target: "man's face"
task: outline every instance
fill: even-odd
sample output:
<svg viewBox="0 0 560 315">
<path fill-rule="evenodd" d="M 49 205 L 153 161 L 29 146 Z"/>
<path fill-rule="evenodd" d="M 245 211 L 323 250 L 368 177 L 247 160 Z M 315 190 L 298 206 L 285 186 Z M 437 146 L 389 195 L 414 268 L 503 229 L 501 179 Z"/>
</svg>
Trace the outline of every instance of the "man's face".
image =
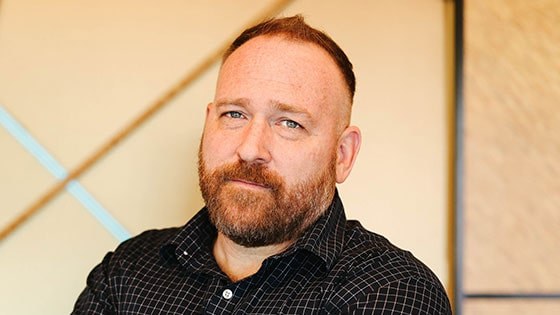
<svg viewBox="0 0 560 315">
<path fill-rule="evenodd" d="M 210 216 L 218 231 L 240 245 L 251 247 L 276 244 L 295 239 L 320 216 L 332 200 L 335 188 L 338 139 L 341 132 L 342 106 L 349 106 L 349 97 L 341 74 L 331 57 L 319 47 L 309 43 L 297 42 L 278 37 L 260 36 L 249 41 L 232 53 L 222 66 L 219 75 L 214 102 L 208 105 L 205 127 L 199 153 L 199 170 L 201 191 L 209 209 Z"/>
</svg>

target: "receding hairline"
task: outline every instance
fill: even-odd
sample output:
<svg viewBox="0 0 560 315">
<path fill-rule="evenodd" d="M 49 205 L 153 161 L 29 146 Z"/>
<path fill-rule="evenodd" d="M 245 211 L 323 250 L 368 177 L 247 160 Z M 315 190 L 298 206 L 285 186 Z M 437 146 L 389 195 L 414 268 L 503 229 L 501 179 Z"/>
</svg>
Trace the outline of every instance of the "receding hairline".
<svg viewBox="0 0 560 315">
<path fill-rule="evenodd" d="M 224 53 L 222 57 L 222 64 L 227 60 L 232 53 L 249 41 L 254 38 L 262 36 L 279 36 L 295 42 L 303 42 L 312 43 L 327 53 L 334 62 L 340 73 L 348 91 L 350 103 L 352 106 L 355 89 L 355 77 L 352 64 L 347 56 L 340 46 L 326 33 L 312 27 L 306 23 L 303 16 L 299 14 L 294 16 L 281 18 L 272 18 L 247 29 L 240 34 L 230 45 Z"/>
</svg>

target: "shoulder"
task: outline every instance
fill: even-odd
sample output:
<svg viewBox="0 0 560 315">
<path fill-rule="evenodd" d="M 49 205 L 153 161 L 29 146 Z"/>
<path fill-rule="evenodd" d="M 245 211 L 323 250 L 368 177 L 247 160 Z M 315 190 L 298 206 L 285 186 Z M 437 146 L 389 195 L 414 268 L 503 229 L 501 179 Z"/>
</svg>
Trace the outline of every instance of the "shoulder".
<svg viewBox="0 0 560 315">
<path fill-rule="evenodd" d="M 104 262 L 109 271 L 124 268 L 131 268 L 137 265 L 142 265 L 148 263 L 156 263 L 156 260 L 160 259 L 160 254 L 161 248 L 173 239 L 181 228 L 165 228 L 167 229 L 151 230 L 145 231 L 140 234 L 121 243 L 114 251 L 107 254 L 104 260 Z"/>
<path fill-rule="evenodd" d="M 372 304 L 388 305 L 396 302 L 398 297 L 400 302 L 405 300 L 412 305 L 426 302 L 421 300 L 425 297 L 426 301 L 434 298 L 438 299 L 444 309 L 449 309 L 449 302 L 443 286 L 431 270 L 409 252 L 401 249 L 389 242 L 385 237 L 367 230 L 357 221 L 347 221 L 346 226 L 344 248 L 333 269 L 333 273 L 338 275 L 338 285 L 335 296 L 341 299 L 335 304 L 344 305 L 350 309 L 364 307 L 368 310 L 378 310 Z"/>
<path fill-rule="evenodd" d="M 136 269 L 140 266 L 144 266 L 148 267 L 157 263 L 160 256 L 159 254 L 161 246 L 177 233 L 177 228 L 160 230 L 153 230 L 147 231 L 120 244 L 115 251 L 107 253 L 101 263 L 94 267 L 87 277 L 87 285 L 76 302 L 74 309 L 73 314 L 108 313 L 114 313 L 115 308 L 118 298 L 117 292 L 122 288 L 122 283 L 125 273 Z"/>
<path fill-rule="evenodd" d="M 358 275 L 363 274 L 363 276 L 373 273 L 379 285 L 383 285 L 384 283 L 412 276 L 423 277 L 439 282 L 431 270 L 414 256 L 413 254 L 394 245 L 383 236 L 367 230 L 357 221 L 348 221 L 346 227 L 345 244 L 342 252 L 339 258 L 339 263 L 346 266 L 348 275 Z"/>
</svg>

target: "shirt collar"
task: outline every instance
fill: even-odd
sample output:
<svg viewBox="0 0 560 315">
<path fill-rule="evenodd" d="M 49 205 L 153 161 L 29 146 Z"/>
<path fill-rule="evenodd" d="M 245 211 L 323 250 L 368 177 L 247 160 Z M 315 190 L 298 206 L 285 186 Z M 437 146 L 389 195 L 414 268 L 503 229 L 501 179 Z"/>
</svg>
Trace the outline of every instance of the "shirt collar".
<svg viewBox="0 0 560 315">
<path fill-rule="evenodd" d="M 160 248 L 161 257 L 168 262 L 178 262 L 186 267 L 194 270 L 205 271 L 209 273 L 219 273 L 219 269 L 213 257 L 212 248 L 217 232 L 209 218 L 207 209 L 203 208 L 173 237 Z M 321 259 L 327 269 L 331 269 L 342 250 L 343 244 L 346 219 L 342 202 L 336 189 L 332 203 L 325 212 L 296 242 L 291 248 L 278 257 L 289 255 L 299 250 L 305 250 L 315 255 Z"/>
<path fill-rule="evenodd" d="M 346 218 L 342 202 L 338 194 L 338 190 L 336 190 L 332 203 L 321 217 L 305 232 L 303 236 L 298 239 L 292 248 L 287 251 L 286 254 L 300 250 L 305 250 L 315 255 L 321 259 L 328 270 L 332 268 L 339 255 L 341 254 L 344 243 L 344 239 Z"/>
<path fill-rule="evenodd" d="M 212 253 L 213 244 L 218 232 L 210 221 L 206 207 L 204 207 L 184 226 L 180 228 L 178 233 L 167 242 L 160 248 L 160 254 L 165 261 L 169 263 L 178 263 L 193 271 L 199 271 L 207 273 L 220 273 Z"/>
</svg>

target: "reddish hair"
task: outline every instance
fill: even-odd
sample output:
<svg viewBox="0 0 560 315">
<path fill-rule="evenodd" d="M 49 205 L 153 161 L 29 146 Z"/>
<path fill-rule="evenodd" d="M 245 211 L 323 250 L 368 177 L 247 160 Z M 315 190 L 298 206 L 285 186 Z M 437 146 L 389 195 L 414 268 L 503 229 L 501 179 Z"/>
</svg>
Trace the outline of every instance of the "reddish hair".
<svg viewBox="0 0 560 315">
<path fill-rule="evenodd" d="M 285 36 L 289 39 L 294 40 L 313 43 L 324 49 L 333 59 L 342 73 L 352 101 L 355 91 L 355 76 L 353 71 L 353 67 L 347 56 L 341 48 L 328 35 L 323 32 L 313 28 L 306 23 L 301 15 L 296 15 L 291 17 L 270 19 L 252 27 L 247 29 L 236 38 L 225 52 L 222 61 L 223 62 L 238 48 L 248 41 L 258 36 L 267 35 L 281 35 Z"/>
</svg>

